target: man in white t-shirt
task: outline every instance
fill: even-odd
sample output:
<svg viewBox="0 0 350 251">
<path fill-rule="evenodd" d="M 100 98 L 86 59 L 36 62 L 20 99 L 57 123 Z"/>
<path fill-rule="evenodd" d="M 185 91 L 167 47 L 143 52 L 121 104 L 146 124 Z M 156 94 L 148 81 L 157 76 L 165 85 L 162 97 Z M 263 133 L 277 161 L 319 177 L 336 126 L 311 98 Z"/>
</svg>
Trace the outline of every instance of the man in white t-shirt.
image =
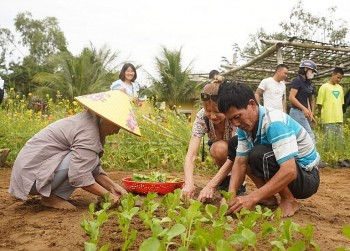
<svg viewBox="0 0 350 251">
<path fill-rule="evenodd" d="M 261 95 L 263 98 L 263 106 L 281 110 L 286 113 L 286 89 L 285 80 L 288 75 L 288 66 L 284 64 L 278 64 L 273 77 L 266 78 L 262 80 L 257 89 L 255 93 L 256 100 L 260 103 Z"/>
</svg>

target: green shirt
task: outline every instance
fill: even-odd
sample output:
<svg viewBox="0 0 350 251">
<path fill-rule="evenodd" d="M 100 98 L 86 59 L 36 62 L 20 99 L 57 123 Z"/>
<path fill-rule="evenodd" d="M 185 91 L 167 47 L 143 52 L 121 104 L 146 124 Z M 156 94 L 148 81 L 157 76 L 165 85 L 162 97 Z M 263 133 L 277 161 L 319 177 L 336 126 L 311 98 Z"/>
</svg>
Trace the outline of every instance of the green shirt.
<svg viewBox="0 0 350 251">
<path fill-rule="evenodd" d="M 328 82 L 320 87 L 317 98 L 316 104 L 322 106 L 321 113 L 321 119 L 323 124 L 332 123 L 343 123 L 343 115 L 342 106 L 344 102 L 344 97 L 343 88 L 339 84 L 333 85 Z"/>
</svg>

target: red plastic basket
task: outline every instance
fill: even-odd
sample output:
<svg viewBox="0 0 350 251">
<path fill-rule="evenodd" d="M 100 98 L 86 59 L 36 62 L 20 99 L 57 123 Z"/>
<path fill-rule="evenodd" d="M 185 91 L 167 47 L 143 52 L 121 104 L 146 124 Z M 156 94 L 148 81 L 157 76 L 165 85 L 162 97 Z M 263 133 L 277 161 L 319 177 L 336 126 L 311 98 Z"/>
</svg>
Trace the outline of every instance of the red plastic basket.
<svg viewBox="0 0 350 251">
<path fill-rule="evenodd" d="M 182 180 L 178 182 L 138 182 L 130 180 L 133 178 L 129 177 L 125 177 L 127 178 L 122 178 L 122 181 L 125 187 L 129 192 L 141 194 L 146 194 L 150 192 L 154 192 L 160 194 L 166 194 L 172 192 L 176 189 L 178 188 L 182 188 L 184 181 Z"/>
</svg>

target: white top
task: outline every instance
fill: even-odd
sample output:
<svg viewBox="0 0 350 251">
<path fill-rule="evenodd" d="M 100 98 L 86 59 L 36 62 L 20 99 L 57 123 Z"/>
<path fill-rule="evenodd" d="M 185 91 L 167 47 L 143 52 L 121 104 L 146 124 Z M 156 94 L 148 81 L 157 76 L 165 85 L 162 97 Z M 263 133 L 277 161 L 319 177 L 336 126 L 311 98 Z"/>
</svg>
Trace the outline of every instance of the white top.
<svg viewBox="0 0 350 251">
<path fill-rule="evenodd" d="M 273 79 L 273 77 L 268 77 L 270 78 L 263 79 L 259 85 L 258 88 L 259 88 L 264 91 L 263 92 L 263 104 L 265 107 L 269 107 L 283 111 L 283 101 L 282 103 L 283 98 L 286 94 L 286 86 L 284 81 L 282 81 L 278 82 Z"/>
<path fill-rule="evenodd" d="M 120 79 L 118 79 L 118 80 L 112 83 L 110 89 L 113 90 L 120 90 L 126 93 L 129 97 L 129 98 L 133 99 L 138 97 L 139 87 L 140 86 L 136 83 L 132 83 L 131 85 L 124 82 Z"/>
<path fill-rule="evenodd" d="M 4 81 L 0 76 L 0 89 L 4 89 Z"/>
</svg>

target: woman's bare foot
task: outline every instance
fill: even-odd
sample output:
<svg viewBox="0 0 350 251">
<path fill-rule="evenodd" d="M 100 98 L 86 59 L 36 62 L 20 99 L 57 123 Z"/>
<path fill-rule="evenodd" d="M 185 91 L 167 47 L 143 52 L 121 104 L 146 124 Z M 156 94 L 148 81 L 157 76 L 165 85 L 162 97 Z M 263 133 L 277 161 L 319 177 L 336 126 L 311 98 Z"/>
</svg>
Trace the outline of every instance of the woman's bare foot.
<svg viewBox="0 0 350 251">
<path fill-rule="evenodd" d="M 298 202 L 297 203 L 296 199 L 290 200 L 284 200 L 282 198 L 279 207 L 281 208 L 282 212 L 282 217 L 289 217 L 294 215 L 299 209 Z"/>
<path fill-rule="evenodd" d="M 259 202 L 258 204 L 266 206 L 274 206 L 278 205 L 278 201 L 276 197 L 274 196 L 272 196 L 266 199 L 264 199 L 260 201 Z"/>
<path fill-rule="evenodd" d="M 57 196 L 53 195 L 49 196 L 51 197 L 46 197 L 42 196 L 41 203 L 43 205 L 47 207 L 50 207 L 58 209 L 71 210 L 76 210 L 76 207 L 67 201 Z"/>
</svg>

